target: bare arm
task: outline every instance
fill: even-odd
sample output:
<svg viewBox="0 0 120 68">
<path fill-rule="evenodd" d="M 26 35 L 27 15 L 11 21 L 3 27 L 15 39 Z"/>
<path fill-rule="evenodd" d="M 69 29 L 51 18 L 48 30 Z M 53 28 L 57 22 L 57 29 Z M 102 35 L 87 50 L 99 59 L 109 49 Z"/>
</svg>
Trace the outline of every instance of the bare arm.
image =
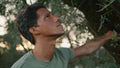
<svg viewBox="0 0 120 68">
<path fill-rule="evenodd" d="M 97 38 L 87 43 L 82 46 L 75 48 L 74 47 L 75 55 L 75 56 L 73 60 L 77 59 L 84 56 L 88 55 L 94 52 L 100 48 L 102 46 L 109 40 L 113 38 L 112 37 L 114 33 L 115 32 L 110 31 L 108 32 L 103 36 L 99 38 Z"/>
</svg>

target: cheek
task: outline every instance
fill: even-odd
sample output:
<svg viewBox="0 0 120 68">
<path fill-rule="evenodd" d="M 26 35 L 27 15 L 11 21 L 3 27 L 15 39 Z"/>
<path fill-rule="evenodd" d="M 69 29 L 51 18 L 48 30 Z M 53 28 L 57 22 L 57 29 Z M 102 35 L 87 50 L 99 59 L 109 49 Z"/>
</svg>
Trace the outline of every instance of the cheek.
<svg viewBox="0 0 120 68">
<path fill-rule="evenodd" d="M 47 25 L 46 28 L 46 32 L 50 32 L 48 33 L 53 32 L 56 30 L 56 29 L 54 25 Z"/>
<path fill-rule="evenodd" d="M 53 33 L 55 30 L 56 29 L 54 25 L 48 24 L 50 25 L 41 25 L 41 32 L 45 34 L 48 33 Z"/>
<path fill-rule="evenodd" d="M 48 21 L 43 23 L 44 28 L 47 30 L 55 29 L 56 26 L 54 22 L 53 24 L 53 22 L 48 20 Z"/>
</svg>

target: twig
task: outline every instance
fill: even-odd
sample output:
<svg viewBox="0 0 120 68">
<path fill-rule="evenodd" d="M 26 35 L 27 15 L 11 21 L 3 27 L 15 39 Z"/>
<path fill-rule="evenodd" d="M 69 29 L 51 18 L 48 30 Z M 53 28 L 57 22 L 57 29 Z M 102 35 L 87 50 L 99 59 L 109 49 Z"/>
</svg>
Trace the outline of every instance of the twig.
<svg viewBox="0 0 120 68">
<path fill-rule="evenodd" d="M 69 36 L 69 31 L 66 35 L 69 42 L 71 46 L 71 48 L 73 48 L 71 40 Z"/>
<path fill-rule="evenodd" d="M 102 11 L 112 4 L 115 0 L 112 0 L 111 2 L 106 5 L 101 9 L 95 12 L 101 12 Z"/>
<path fill-rule="evenodd" d="M 98 33 L 102 27 L 102 26 L 104 22 L 104 16 L 101 16 L 101 22 L 99 28 L 98 29 Z"/>
<path fill-rule="evenodd" d="M 23 43 L 20 43 L 23 48 L 24 48 L 25 52 L 29 52 L 28 51 L 24 46 Z"/>
</svg>

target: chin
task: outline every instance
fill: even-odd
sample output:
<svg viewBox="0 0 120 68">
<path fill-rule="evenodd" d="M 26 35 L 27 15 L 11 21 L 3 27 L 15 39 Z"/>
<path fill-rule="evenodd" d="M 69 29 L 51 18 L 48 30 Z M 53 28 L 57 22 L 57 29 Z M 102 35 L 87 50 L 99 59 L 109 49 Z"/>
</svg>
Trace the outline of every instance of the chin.
<svg viewBox="0 0 120 68">
<path fill-rule="evenodd" d="M 66 33 L 64 32 L 62 33 L 58 34 L 60 35 L 64 35 Z"/>
<path fill-rule="evenodd" d="M 61 36 L 65 34 L 65 32 L 61 32 L 61 33 L 56 34 L 56 36 Z"/>
</svg>

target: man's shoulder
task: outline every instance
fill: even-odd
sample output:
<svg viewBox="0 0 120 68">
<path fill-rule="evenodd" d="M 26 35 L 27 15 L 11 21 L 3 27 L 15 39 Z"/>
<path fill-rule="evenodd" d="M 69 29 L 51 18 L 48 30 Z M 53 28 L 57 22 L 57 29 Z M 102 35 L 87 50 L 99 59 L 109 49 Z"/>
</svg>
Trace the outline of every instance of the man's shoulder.
<svg viewBox="0 0 120 68">
<path fill-rule="evenodd" d="M 70 52 L 74 50 L 71 48 L 66 48 L 60 47 L 62 48 L 57 48 L 55 49 L 64 53 L 66 52 Z"/>
<path fill-rule="evenodd" d="M 57 54 L 61 54 L 65 56 L 66 55 L 70 53 L 73 53 L 73 49 L 69 48 L 56 48 L 56 50 Z"/>
<path fill-rule="evenodd" d="M 57 54 L 61 55 L 66 59 L 71 60 L 75 55 L 74 49 L 70 48 L 58 48 L 57 51 L 58 49 Z"/>
<path fill-rule="evenodd" d="M 25 54 L 18 60 L 13 64 L 11 68 L 22 68 L 22 66 L 23 66 L 30 55 L 29 56 L 29 52 L 28 52 Z"/>
</svg>

